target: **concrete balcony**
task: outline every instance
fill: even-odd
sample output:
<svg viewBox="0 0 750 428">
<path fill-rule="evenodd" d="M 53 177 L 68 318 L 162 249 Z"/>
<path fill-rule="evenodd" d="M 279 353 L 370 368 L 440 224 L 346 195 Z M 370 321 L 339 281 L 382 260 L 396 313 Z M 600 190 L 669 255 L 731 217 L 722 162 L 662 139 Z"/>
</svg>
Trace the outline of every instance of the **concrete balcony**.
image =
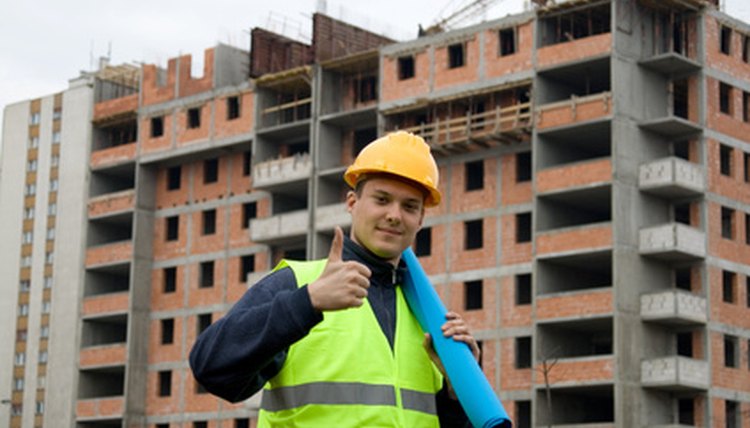
<svg viewBox="0 0 750 428">
<path fill-rule="evenodd" d="M 666 116 L 648 120 L 638 124 L 642 128 L 671 139 L 683 138 L 700 133 L 703 130 L 701 126 L 686 119 L 675 115 L 666 115 Z"/>
<path fill-rule="evenodd" d="M 132 241 L 128 240 L 127 241 L 123 241 L 106 244 L 88 248 L 86 255 L 86 268 L 90 267 L 115 264 L 130 260 L 132 258 L 133 250 L 133 246 Z"/>
<path fill-rule="evenodd" d="M 702 67 L 701 63 L 685 54 L 690 54 L 692 53 L 671 51 L 669 52 L 659 53 L 639 61 L 639 64 L 647 68 L 668 76 L 679 74 L 683 74 L 697 71 Z"/>
<path fill-rule="evenodd" d="M 260 163 L 253 168 L 253 186 L 257 189 L 268 189 L 280 186 L 292 182 L 306 180 L 311 176 L 312 168 L 312 161 L 308 154 L 297 155 L 280 159 L 276 159 Z"/>
<path fill-rule="evenodd" d="M 135 204 L 135 189 L 131 189 L 122 191 L 98 196 L 90 199 L 88 205 L 88 218 L 90 219 L 125 212 L 133 211 Z"/>
<path fill-rule="evenodd" d="M 298 238 L 303 237 L 307 234 L 309 226 L 309 214 L 307 210 L 301 210 L 280 214 L 267 218 L 253 219 L 250 223 L 250 233 L 252 242 L 271 244 L 280 244 Z"/>
<path fill-rule="evenodd" d="M 639 172 L 639 186 L 642 191 L 656 194 L 668 198 L 678 198 L 701 195 L 706 191 L 706 182 L 704 170 L 701 166 L 676 157 L 671 157 L 642 165 Z"/>
<path fill-rule="evenodd" d="M 579 97 L 574 95 L 568 100 L 545 104 L 540 106 L 536 110 L 536 115 L 535 126 L 541 131 L 546 129 L 572 125 L 580 123 L 584 123 L 600 119 L 610 118 L 612 114 L 612 96 L 611 92 L 604 92 L 602 93 Z"/>
<path fill-rule="evenodd" d="M 639 237 L 639 251 L 641 255 L 662 259 L 668 261 L 687 261 L 705 257 L 706 251 L 705 235 L 702 231 L 680 223 L 670 223 L 653 227 L 641 229 Z"/>
<path fill-rule="evenodd" d="M 537 63 L 538 67 L 545 68 L 557 66 L 562 64 L 578 62 L 592 58 L 599 58 L 607 55 L 611 52 L 612 46 L 612 33 L 605 33 L 592 36 L 550 45 L 537 48 Z"/>
<path fill-rule="evenodd" d="M 127 358 L 126 343 L 118 343 L 114 344 L 82 348 L 79 354 L 79 364 L 81 368 L 88 368 L 104 366 L 125 365 L 127 362 Z"/>
<path fill-rule="evenodd" d="M 76 404 L 76 415 L 78 421 L 118 418 L 122 417 L 124 413 L 124 397 L 120 396 L 112 397 L 88 399 L 79 399 Z"/>
<path fill-rule="evenodd" d="M 694 324 L 705 324 L 708 318 L 707 303 L 705 298 L 687 292 L 674 290 L 665 292 L 643 295 L 641 297 L 641 316 L 644 321 L 651 321 L 669 324 L 685 325 Z"/>
<path fill-rule="evenodd" d="M 642 361 L 641 366 L 641 382 L 644 387 L 658 388 L 672 391 L 695 390 L 706 390 L 709 386 L 709 366 L 708 362 L 680 356 L 673 356 Z"/>
<path fill-rule="evenodd" d="M 335 226 L 339 226 L 343 228 L 351 225 L 351 215 L 347 212 L 345 203 L 339 203 L 341 204 L 336 204 L 318 207 L 316 209 L 315 218 L 316 226 L 316 230 L 333 230 Z"/>
</svg>

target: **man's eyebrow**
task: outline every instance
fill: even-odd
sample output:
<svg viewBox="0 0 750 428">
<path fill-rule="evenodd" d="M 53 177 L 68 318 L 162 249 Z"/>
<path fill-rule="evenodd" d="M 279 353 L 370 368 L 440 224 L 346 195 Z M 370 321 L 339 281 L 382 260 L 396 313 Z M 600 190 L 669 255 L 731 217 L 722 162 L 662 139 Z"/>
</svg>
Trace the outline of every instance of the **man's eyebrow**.
<svg viewBox="0 0 750 428">
<path fill-rule="evenodd" d="M 372 193 L 378 196 L 386 196 L 392 198 L 395 196 L 391 193 L 385 190 L 381 189 L 374 189 Z M 419 198 L 413 197 L 407 197 L 404 202 L 415 203 L 420 203 L 423 201 Z"/>
</svg>

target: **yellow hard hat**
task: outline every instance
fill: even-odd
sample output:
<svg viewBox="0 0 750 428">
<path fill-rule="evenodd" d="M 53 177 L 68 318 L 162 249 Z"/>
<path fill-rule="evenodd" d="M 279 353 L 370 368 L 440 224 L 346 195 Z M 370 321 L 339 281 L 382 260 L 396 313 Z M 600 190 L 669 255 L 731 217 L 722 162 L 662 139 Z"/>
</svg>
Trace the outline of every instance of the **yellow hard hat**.
<svg viewBox="0 0 750 428">
<path fill-rule="evenodd" d="M 398 176 L 413 182 L 423 187 L 427 192 L 425 200 L 425 206 L 430 207 L 438 205 L 441 199 L 441 195 L 438 189 L 439 175 L 438 168 L 427 144 L 421 137 L 404 131 L 398 131 L 386 135 L 368 144 L 358 155 L 354 162 L 345 172 L 344 178 L 348 185 L 354 188 L 363 175 L 382 173 Z"/>
</svg>

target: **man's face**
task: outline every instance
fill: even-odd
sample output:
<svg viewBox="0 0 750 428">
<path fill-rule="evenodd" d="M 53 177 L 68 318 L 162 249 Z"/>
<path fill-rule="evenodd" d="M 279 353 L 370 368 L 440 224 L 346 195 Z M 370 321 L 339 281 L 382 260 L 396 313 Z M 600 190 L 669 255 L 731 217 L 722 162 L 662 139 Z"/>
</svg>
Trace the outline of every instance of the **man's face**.
<svg viewBox="0 0 750 428">
<path fill-rule="evenodd" d="M 374 177 L 369 179 L 363 184 L 359 196 L 352 190 L 347 194 L 347 209 L 352 215 L 351 237 L 355 242 L 369 250 L 376 255 L 393 263 L 397 263 L 403 250 L 412 244 L 418 231 L 421 227 L 424 214 L 424 195 L 420 189 L 404 182 L 386 177 Z"/>
</svg>

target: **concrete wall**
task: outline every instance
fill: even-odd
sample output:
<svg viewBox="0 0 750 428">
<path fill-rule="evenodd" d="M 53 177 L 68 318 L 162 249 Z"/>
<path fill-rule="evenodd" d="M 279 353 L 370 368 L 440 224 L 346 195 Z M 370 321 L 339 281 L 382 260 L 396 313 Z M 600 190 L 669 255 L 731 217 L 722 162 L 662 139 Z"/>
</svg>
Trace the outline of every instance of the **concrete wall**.
<svg viewBox="0 0 750 428">
<path fill-rule="evenodd" d="M 20 256 L 25 173 L 28 142 L 29 102 L 22 102 L 5 107 L 2 140 L 2 151 L 0 159 L 0 204 L 3 208 L 0 212 L 0 251 L 3 255 L 0 259 L 0 277 L 4 279 L 4 286 L 0 287 L 0 349 L 4 350 L 0 355 L 0 399 L 9 399 L 11 395 L 14 361 L 14 353 L 16 337 L 16 318 L 18 303 Z M 11 406 L 3 404 L 0 408 L 0 421 L 9 421 Z"/>
<path fill-rule="evenodd" d="M 60 148 L 58 207 L 56 227 L 53 299 L 50 322 L 49 361 L 48 365 L 45 420 L 49 423 L 58 423 L 62 426 L 74 426 L 78 379 L 78 352 L 80 339 L 79 310 L 83 294 L 86 229 L 89 171 L 86 167 L 90 155 L 91 139 L 91 119 L 93 107 L 93 93 L 87 77 L 71 81 L 70 88 L 63 94 L 62 141 Z"/>
</svg>

